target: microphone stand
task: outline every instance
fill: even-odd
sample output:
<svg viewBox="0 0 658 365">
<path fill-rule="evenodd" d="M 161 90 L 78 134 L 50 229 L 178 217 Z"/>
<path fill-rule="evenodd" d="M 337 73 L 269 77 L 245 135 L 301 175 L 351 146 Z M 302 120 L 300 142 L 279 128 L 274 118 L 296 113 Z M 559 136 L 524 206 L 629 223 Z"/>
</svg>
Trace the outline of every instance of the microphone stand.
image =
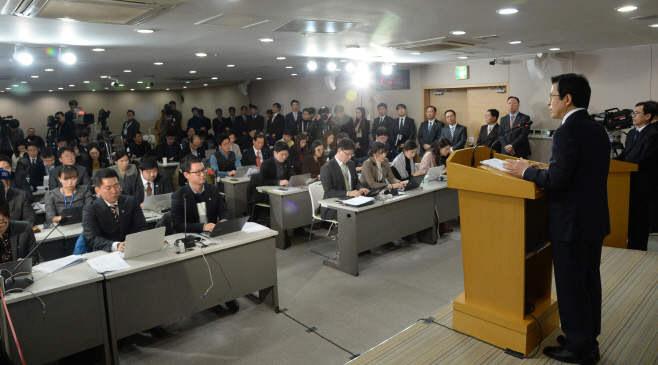
<svg viewBox="0 0 658 365">
<path fill-rule="evenodd" d="M 186 215 L 187 207 L 187 202 L 186 204 L 187 196 L 187 192 L 186 192 L 182 195 L 184 195 L 184 239 L 183 237 L 182 241 L 184 244 L 185 248 L 194 247 L 195 247 L 196 238 L 191 236 L 188 239 L 187 234 L 187 213 Z"/>
<path fill-rule="evenodd" d="M 15 278 L 13 277 L 15 273 L 19 272 L 18 270 L 25 261 L 42 245 L 45 241 L 58 227 L 60 223 L 58 223 L 46 236 L 42 241 L 37 244 L 32 250 L 14 269 L 9 278 L 4 281 L 4 286 L 6 290 L 17 289 L 25 289 L 34 282 L 31 278 Z"/>
<path fill-rule="evenodd" d="M 498 143 L 505 137 L 522 128 L 529 127 L 534 123 L 530 120 L 529 122 L 517 126 L 511 129 L 506 132 L 491 145 L 490 158 L 491 160 L 493 157 L 493 147 Z M 487 139 L 481 143 L 477 144 L 473 151 L 471 159 L 471 167 L 474 167 L 475 161 L 475 149 L 484 143 L 489 141 L 497 137 L 498 136 L 494 136 L 492 137 Z"/>
</svg>

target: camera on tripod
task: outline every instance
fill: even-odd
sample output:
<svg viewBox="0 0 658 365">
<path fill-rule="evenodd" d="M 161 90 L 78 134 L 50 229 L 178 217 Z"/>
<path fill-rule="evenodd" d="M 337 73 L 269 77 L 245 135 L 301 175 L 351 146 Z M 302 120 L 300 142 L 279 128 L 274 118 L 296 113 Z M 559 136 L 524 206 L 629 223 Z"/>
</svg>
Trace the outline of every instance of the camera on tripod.
<svg viewBox="0 0 658 365">
<path fill-rule="evenodd" d="M 99 113 L 98 114 L 98 123 L 103 127 L 101 128 L 106 129 L 107 127 L 107 119 L 109 116 L 111 112 L 108 110 L 104 109 L 100 109 Z"/>
<path fill-rule="evenodd" d="M 18 128 L 19 124 L 20 124 L 18 120 L 14 119 L 13 116 L 10 115 L 5 117 L 0 117 L 0 126 L 3 127 L 7 126 L 12 129 L 14 129 Z"/>
<path fill-rule="evenodd" d="M 620 110 L 616 108 L 604 110 L 604 113 L 596 114 L 592 115 L 592 117 L 600 119 L 599 121 L 603 124 L 607 131 L 611 131 L 620 130 L 630 128 L 633 126 L 632 113 L 633 111 L 630 109 L 626 109 Z"/>
</svg>

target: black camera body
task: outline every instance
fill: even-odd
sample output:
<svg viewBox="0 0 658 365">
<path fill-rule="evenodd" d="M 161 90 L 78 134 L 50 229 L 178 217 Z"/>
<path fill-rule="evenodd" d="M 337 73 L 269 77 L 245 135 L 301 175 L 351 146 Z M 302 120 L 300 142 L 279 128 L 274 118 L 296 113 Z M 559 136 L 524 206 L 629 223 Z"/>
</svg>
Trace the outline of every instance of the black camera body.
<svg viewBox="0 0 658 365">
<path fill-rule="evenodd" d="M 629 128 L 633 126 L 632 113 L 633 111 L 630 109 L 626 109 L 620 110 L 617 108 L 611 108 L 613 109 L 608 109 L 603 113 L 593 116 L 596 118 L 602 119 L 600 121 L 608 131 L 612 131 L 625 129 Z"/>
<path fill-rule="evenodd" d="M 47 127 L 49 128 L 53 128 L 57 127 L 58 123 L 58 121 L 56 117 L 52 115 L 51 115 L 47 117 Z"/>
</svg>

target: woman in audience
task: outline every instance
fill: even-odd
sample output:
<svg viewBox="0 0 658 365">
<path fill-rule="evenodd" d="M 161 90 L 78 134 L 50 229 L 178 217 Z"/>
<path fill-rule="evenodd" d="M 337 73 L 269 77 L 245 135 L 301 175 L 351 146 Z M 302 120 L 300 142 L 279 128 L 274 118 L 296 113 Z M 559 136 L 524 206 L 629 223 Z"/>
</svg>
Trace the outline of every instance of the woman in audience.
<svg viewBox="0 0 658 365">
<path fill-rule="evenodd" d="M 324 154 L 328 156 L 330 152 L 336 148 L 335 137 L 334 133 L 333 131 L 329 131 L 325 133 L 324 133 L 322 142 L 324 150 Z"/>
<path fill-rule="evenodd" d="M 412 140 L 407 140 L 403 147 L 403 153 L 401 153 L 392 161 L 391 167 L 394 175 L 398 180 L 405 181 L 414 176 L 422 175 L 427 173 L 427 171 L 420 170 L 416 170 L 414 159 L 417 151 L 417 143 Z"/>
<path fill-rule="evenodd" d="M 68 143 L 68 147 L 72 149 L 75 155 L 75 164 L 86 168 L 90 178 L 92 174 L 91 168 L 92 170 L 91 159 L 87 153 L 81 153 L 79 143 L 73 140 Z"/>
<path fill-rule="evenodd" d="M 315 140 L 311 145 L 310 149 L 303 162 L 303 173 L 311 173 L 310 178 L 318 178 L 320 174 L 320 170 L 322 166 L 326 163 L 326 157 L 324 153 L 324 149 L 323 144 L 320 140 Z"/>
<path fill-rule="evenodd" d="M 135 165 L 130 163 L 129 157 L 124 150 L 118 150 L 115 155 L 115 165 L 110 166 L 110 168 L 118 172 L 120 185 L 122 188 L 126 177 L 137 173 L 137 169 Z"/>
<path fill-rule="evenodd" d="M 360 179 L 363 188 L 372 189 L 385 187 L 387 189 L 395 188 L 397 189 L 405 187 L 407 182 L 400 182 L 394 175 L 391 169 L 390 163 L 386 157 L 388 149 L 384 143 L 377 141 L 372 144 L 370 151 L 368 153 L 369 158 L 363 163 Z"/>
<path fill-rule="evenodd" d="M 288 159 L 292 162 L 295 172 L 295 174 L 301 174 L 303 170 L 304 159 L 309 150 L 307 144 L 307 138 L 304 133 L 300 133 L 295 136 L 295 141 L 293 146 L 289 150 L 289 155 Z"/>
<path fill-rule="evenodd" d="M 365 108 L 359 106 L 356 110 L 356 118 L 354 122 L 354 125 L 352 130 L 348 132 L 350 138 L 354 141 L 356 146 L 355 155 L 356 158 L 360 158 L 367 155 L 367 149 L 370 143 L 369 141 L 370 129 L 370 122 L 365 119 L 366 113 Z"/>
<path fill-rule="evenodd" d="M 65 165 L 58 170 L 58 178 L 62 186 L 56 190 L 49 191 L 45 196 L 46 222 L 57 223 L 61 220 L 62 211 L 66 209 L 85 206 L 93 201 L 89 186 L 85 185 L 76 186 L 78 178 L 78 172 L 75 166 Z"/>
<path fill-rule="evenodd" d="M 12 155 L 12 171 L 16 171 L 18 160 L 19 160 L 24 156 L 26 155 L 26 144 L 25 140 L 21 140 L 16 143 L 16 144 L 14 148 L 14 152 Z"/>
<path fill-rule="evenodd" d="M 235 153 L 237 156 L 240 161 L 242 159 L 242 155 L 241 150 L 238 144 L 235 143 L 237 139 L 233 130 L 229 130 L 226 134 L 229 138 L 231 145 L 231 151 Z"/>
<path fill-rule="evenodd" d="M 433 148 L 432 153 L 425 153 L 422 159 L 419 170 L 423 171 L 427 171 L 431 168 L 439 166 L 445 166 L 445 162 L 446 158 L 450 155 L 451 144 L 449 140 L 445 138 L 441 138 L 436 144 L 434 150 Z M 445 168 L 442 173 L 445 174 L 446 172 Z"/>
<path fill-rule="evenodd" d="M 10 220 L 10 209 L 8 203 L 4 202 L 0 206 L 0 263 L 6 263 L 24 259 L 26 255 L 30 253 L 36 245 L 36 241 L 32 227 L 29 222 Z M 38 262 L 38 256 L 35 252 L 32 256 L 33 265 Z"/>
<path fill-rule="evenodd" d="M 89 161 L 87 165 L 86 165 L 88 173 L 90 177 L 93 175 L 93 171 L 108 167 L 109 163 L 107 159 L 101 154 L 100 148 L 97 144 L 93 144 L 89 146 L 88 155 L 88 159 Z"/>
</svg>

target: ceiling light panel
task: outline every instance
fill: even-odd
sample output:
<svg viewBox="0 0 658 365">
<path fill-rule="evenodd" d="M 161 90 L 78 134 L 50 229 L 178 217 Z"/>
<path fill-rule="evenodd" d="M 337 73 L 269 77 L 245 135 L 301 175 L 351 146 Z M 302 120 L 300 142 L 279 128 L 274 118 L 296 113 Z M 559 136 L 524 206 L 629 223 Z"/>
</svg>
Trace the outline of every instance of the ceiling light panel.
<svg viewBox="0 0 658 365">
<path fill-rule="evenodd" d="M 193 25 L 201 25 L 222 27 L 241 28 L 247 28 L 252 27 L 266 23 L 270 21 L 270 19 L 259 17 L 236 14 L 223 13 L 209 18 L 196 23 Z"/>
<path fill-rule="evenodd" d="M 363 23 L 349 22 L 343 22 L 324 20 L 292 20 L 275 29 L 274 31 L 279 32 L 308 33 L 316 33 L 333 34 L 340 33 L 361 25 Z"/>
</svg>

